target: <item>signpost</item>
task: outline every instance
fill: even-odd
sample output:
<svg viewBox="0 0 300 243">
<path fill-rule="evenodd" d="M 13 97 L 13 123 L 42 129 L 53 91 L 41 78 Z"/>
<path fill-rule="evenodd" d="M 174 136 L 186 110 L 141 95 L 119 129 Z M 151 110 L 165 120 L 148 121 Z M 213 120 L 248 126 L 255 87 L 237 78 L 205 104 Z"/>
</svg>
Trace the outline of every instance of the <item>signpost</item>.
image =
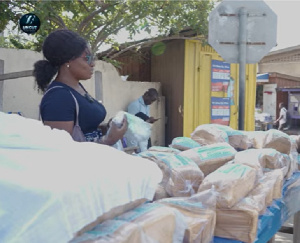
<svg viewBox="0 0 300 243">
<path fill-rule="evenodd" d="M 209 31 L 208 42 L 222 57 L 227 63 L 239 63 L 239 129 L 244 131 L 245 107 L 245 73 L 247 63 L 257 63 L 276 45 L 277 25 L 277 16 L 268 6 L 263 0 L 223 0 L 209 15 Z"/>
</svg>

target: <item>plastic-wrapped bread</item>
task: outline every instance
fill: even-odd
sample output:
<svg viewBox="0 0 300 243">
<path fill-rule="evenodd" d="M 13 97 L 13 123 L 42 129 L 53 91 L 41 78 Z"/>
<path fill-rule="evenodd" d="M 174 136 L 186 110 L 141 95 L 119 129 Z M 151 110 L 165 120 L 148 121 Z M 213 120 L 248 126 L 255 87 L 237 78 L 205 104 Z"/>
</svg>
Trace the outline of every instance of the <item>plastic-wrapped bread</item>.
<svg viewBox="0 0 300 243">
<path fill-rule="evenodd" d="M 293 173 L 291 169 L 292 164 L 291 159 L 291 157 L 289 155 L 281 153 L 281 157 L 280 157 L 282 162 L 284 165 L 281 169 L 283 173 L 285 179 L 288 179 L 292 174 Z M 266 171 L 264 172 L 267 172 L 271 170 L 268 168 L 264 170 Z"/>
<path fill-rule="evenodd" d="M 268 190 L 266 194 L 266 191 L 267 187 L 263 187 L 259 186 L 257 187 L 255 187 L 247 196 L 242 199 L 235 205 L 230 209 L 234 210 L 238 210 L 244 209 L 251 210 L 255 210 L 257 211 L 259 215 L 263 214 L 266 209 L 267 205 L 266 204 L 267 198 L 270 194 L 272 196 L 272 188 L 268 187 Z M 269 191 L 270 193 L 269 195 L 268 193 Z"/>
<path fill-rule="evenodd" d="M 258 224 L 258 218 L 259 214 L 257 208 L 252 207 L 252 200 L 242 202 L 241 205 L 238 204 L 232 208 L 228 209 L 224 208 L 217 208 L 217 216 L 215 232 L 215 236 L 231 239 L 247 243 L 253 243 L 256 239 Z M 247 206 L 244 206 L 246 202 Z"/>
<path fill-rule="evenodd" d="M 111 220 L 116 217 L 137 207 L 143 204 L 148 200 L 146 199 L 138 199 L 140 200 L 135 200 L 123 205 L 118 206 L 113 208 L 107 212 L 103 214 L 95 220 L 86 225 L 81 229 L 74 234 L 76 237 L 81 235 L 88 231 L 89 231 L 98 225 L 106 221 Z"/>
<path fill-rule="evenodd" d="M 244 135 L 246 135 L 251 144 L 252 144 L 253 148 L 259 149 L 263 148 L 264 142 L 265 139 L 267 134 L 266 131 L 243 131 Z"/>
<path fill-rule="evenodd" d="M 203 173 L 192 159 L 182 156 L 178 154 L 166 153 L 157 152 L 153 151 L 144 151 L 138 155 L 150 159 L 156 163 L 163 173 L 162 186 L 164 186 L 167 193 L 171 196 L 190 196 L 197 192 L 198 188 L 204 177 Z"/>
<path fill-rule="evenodd" d="M 150 146 L 152 147 L 148 148 L 148 151 L 152 151 L 159 152 L 168 153 L 177 154 L 182 151 L 180 150 L 172 147 L 156 146 Z"/>
<path fill-rule="evenodd" d="M 154 241 L 145 234 L 138 225 L 133 223 L 124 221 L 116 220 L 107 220 L 100 224 L 99 224 L 91 230 L 86 232 L 70 241 L 70 243 L 128 243 L 137 242 L 154 243 Z"/>
<path fill-rule="evenodd" d="M 211 124 L 209 125 L 215 128 L 225 132 L 227 134 L 228 138 L 228 143 L 234 148 L 239 151 L 244 150 L 245 150 L 252 147 L 253 145 L 251 141 L 245 133 L 244 135 L 244 131 L 236 130 L 230 127 L 225 125 L 215 124 Z"/>
<path fill-rule="evenodd" d="M 185 137 L 177 137 L 173 139 L 171 145 L 170 143 L 169 147 L 177 149 L 181 151 L 187 150 L 193 148 L 200 147 L 201 145 L 197 142 L 192 139 L 193 138 Z"/>
<path fill-rule="evenodd" d="M 291 150 L 299 152 L 299 147 L 300 143 L 299 145 L 300 140 L 299 138 L 300 136 L 298 135 L 289 135 L 289 136 L 291 140 Z"/>
<path fill-rule="evenodd" d="M 268 185 L 264 186 L 260 184 L 254 187 L 247 195 L 238 202 L 231 208 L 217 208 L 217 219 L 216 223 L 215 236 L 231 239 L 248 243 L 253 243 L 255 240 L 257 235 L 258 221 L 258 216 L 264 212 L 267 206 L 266 203 L 266 197 L 268 197 L 267 192 L 272 198 L 272 188 Z"/>
<path fill-rule="evenodd" d="M 202 124 L 204 125 L 199 125 L 191 134 L 191 138 L 195 141 L 202 145 L 207 145 L 217 143 L 227 142 L 228 144 L 228 137 L 225 131 L 222 130 L 218 128 L 216 124 Z"/>
<path fill-rule="evenodd" d="M 290 135 L 291 143 L 291 150 L 289 156 L 291 161 L 290 168 L 289 168 L 287 177 L 289 178 L 294 172 L 298 171 L 298 154 L 299 156 L 298 149 L 298 137 L 297 135 L 291 136 L 293 135 Z"/>
<path fill-rule="evenodd" d="M 230 209 L 222 208 L 217 208 L 217 220 L 216 224 L 215 235 L 224 238 L 228 238 L 244 242 L 251 243 L 255 241 L 257 233 L 258 223 L 258 216 L 264 213 L 267 207 L 271 204 L 273 199 L 280 198 L 282 189 L 283 175 L 281 169 L 276 169 L 269 172 L 265 173 L 264 177 L 258 182 L 253 189 L 249 192 L 247 196 L 243 198 Z"/>
<path fill-rule="evenodd" d="M 269 129 L 271 130 L 266 131 L 266 136 L 264 140 L 263 147 L 264 148 L 271 148 L 275 149 L 281 153 L 290 154 L 292 143 L 291 145 L 291 141 L 290 136 L 281 131 L 273 129 Z"/>
<path fill-rule="evenodd" d="M 272 195 L 273 189 L 271 183 L 265 184 L 261 182 L 256 185 L 252 191 L 238 202 L 231 208 L 217 208 L 217 219 L 215 233 L 216 236 L 224 238 L 228 238 L 248 243 L 253 243 L 256 239 L 258 224 L 258 216 L 264 213 L 267 206 L 266 202 L 270 200 L 272 201 Z"/>
<path fill-rule="evenodd" d="M 176 208 L 179 212 L 183 214 L 185 220 L 187 225 L 183 242 L 186 243 L 208 243 L 212 242 L 213 237 L 216 223 L 216 199 L 217 193 L 213 190 L 207 190 L 196 194 L 191 197 L 177 197 L 160 200 L 156 202 L 163 204 Z"/>
<path fill-rule="evenodd" d="M 186 158 L 182 156 L 178 155 L 171 155 L 161 159 L 159 162 L 167 164 L 170 172 L 170 177 L 166 185 L 166 190 L 169 195 L 178 197 L 183 196 L 190 196 L 196 193 L 204 177 L 203 173 L 192 159 Z"/>
<path fill-rule="evenodd" d="M 262 179 L 263 183 L 265 181 L 274 181 L 273 190 L 273 194 L 272 196 L 273 200 L 276 199 L 278 199 L 282 197 L 282 191 L 284 179 L 283 171 L 280 169 L 276 169 L 269 171 L 264 174 L 264 178 Z"/>
<path fill-rule="evenodd" d="M 187 227 L 182 214 L 177 210 L 171 207 L 162 204 L 156 203 L 146 203 L 126 213 L 115 218 L 114 219 L 128 222 L 133 223 L 139 226 L 148 238 L 152 239 L 157 243 L 166 243 L 183 242 L 183 238 Z"/>
<path fill-rule="evenodd" d="M 217 208 L 229 208 L 233 207 L 236 203 L 247 195 L 254 187 L 256 180 L 257 174 L 256 170 L 251 167 L 241 164 L 229 163 L 222 166 L 215 171 L 206 176 L 200 185 L 198 192 L 200 192 L 214 187 L 217 192 L 219 193 L 217 199 Z"/>
<path fill-rule="evenodd" d="M 158 184 L 158 185 L 154 195 L 153 201 L 155 201 L 165 198 L 169 198 L 170 196 L 167 192 L 165 188 L 166 188 L 166 183 L 162 184 L 164 183 L 162 183 Z"/>
<path fill-rule="evenodd" d="M 218 144 L 213 144 L 191 149 L 184 151 L 183 151 L 178 155 L 183 156 L 192 159 L 198 166 L 204 174 L 204 176 L 206 176 L 220 167 L 229 161 L 231 161 L 234 157 L 237 152 L 234 148 L 227 143 L 216 143 Z"/>
<path fill-rule="evenodd" d="M 261 149 L 250 149 L 243 151 L 241 151 L 236 154 L 234 159 L 235 163 L 240 163 L 248 165 L 257 169 L 260 167 L 264 170 L 262 171 L 267 171 L 275 169 L 282 169 L 287 172 L 289 167 L 290 167 L 290 161 L 287 155 L 283 154 L 276 150 L 272 148 L 265 148 Z"/>
<path fill-rule="evenodd" d="M 251 195 L 256 195 L 263 194 L 265 197 L 264 208 L 258 211 L 260 213 L 262 213 L 262 211 L 260 211 L 266 208 L 266 207 L 271 205 L 273 200 L 273 192 L 275 184 L 275 181 L 268 178 L 264 178 L 258 182 L 255 186 L 253 190 L 248 194 Z"/>
<path fill-rule="evenodd" d="M 282 168 L 286 166 L 289 167 L 289 163 L 284 157 L 285 155 L 275 149 L 271 148 L 265 148 L 260 150 L 261 154 L 260 155 L 260 159 L 262 164 L 264 168 L 273 169 L 277 169 Z"/>
<path fill-rule="evenodd" d="M 235 163 L 247 165 L 253 168 L 257 171 L 258 179 L 263 176 L 263 165 L 261 164 L 260 157 L 260 151 L 259 153 L 258 149 L 249 149 L 247 150 L 241 151 L 236 153 L 234 159 L 234 161 Z"/>
<path fill-rule="evenodd" d="M 250 140 L 246 134 L 242 131 L 236 130 L 232 130 L 234 131 L 227 131 L 228 138 L 229 142 L 229 144 L 237 150 L 239 151 L 241 150 L 245 150 L 251 148 L 253 145 L 252 141 Z"/>
<path fill-rule="evenodd" d="M 298 153 L 300 153 L 300 135 L 290 135 L 291 140 L 294 141 L 294 145 L 291 145 L 295 147 Z"/>
<path fill-rule="evenodd" d="M 137 156 L 148 159 L 156 163 L 161 170 L 163 174 L 162 184 L 165 185 L 168 181 L 170 177 L 170 171 L 167 164 L 163 163 L 160 162 L 161 157 L 162 158 L 170 155 L 170 153 L 166 152 L 151 151 L 147 150 L 148 151 L 144 151 L 137 154 Z"/>
</svg>

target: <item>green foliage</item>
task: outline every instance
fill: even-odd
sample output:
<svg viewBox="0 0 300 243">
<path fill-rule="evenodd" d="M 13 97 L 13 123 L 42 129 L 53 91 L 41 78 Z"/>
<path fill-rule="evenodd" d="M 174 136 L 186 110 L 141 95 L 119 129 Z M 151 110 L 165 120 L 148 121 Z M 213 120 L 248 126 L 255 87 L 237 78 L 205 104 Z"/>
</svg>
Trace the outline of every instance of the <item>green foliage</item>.
<svg viewBox="0 0 300 243">
<path fill-rule="evenodd" d="M 13 48 L 10 46 L 10 42 L 9 44 L 3 36 L 0 36 L 0 47 L 3 48 Z"/>
<path fill-rule="evenodd" d="M 158 38 L 171 35 L 178 35 L 179 31 L 187 27 L 193 29 L 197 35 L 207 36 L 208 30 L 208 15 L 213 7 L 213 2 L 208 0 L 184 0 L 180 1 L 168 0 L 161 1 L 139 0 L 85 0 L 51 1 L 47 0 L 25 1 L 0 1 L 0 8 L 1 12 L 0 19 L 0 32 L 4 30 L 5 26 L 11 21 L 11 28 L 13 33 L 6 44 L 18 48 L 25 48 L 40 51 L 42 46 L 43 41 L 50 32 L 58 28 L 67 28 L 77 32 L 89 41 L 93 51 L 97 52 L 104 44 L 112 47 L 117 51 L 121 43 L 116 42 L 116 36 L 121 29 L 126 29 L 129 33 L 130 37 L 133 38 L 142 31 L 153 33 L 154 27 L 159 31 Z M 32 36 L 21 35 L 18 22 L 21 16 L 30 12 L 35 14 L 40 18 L 41 24 L 39 31 Z"/>
</svg>

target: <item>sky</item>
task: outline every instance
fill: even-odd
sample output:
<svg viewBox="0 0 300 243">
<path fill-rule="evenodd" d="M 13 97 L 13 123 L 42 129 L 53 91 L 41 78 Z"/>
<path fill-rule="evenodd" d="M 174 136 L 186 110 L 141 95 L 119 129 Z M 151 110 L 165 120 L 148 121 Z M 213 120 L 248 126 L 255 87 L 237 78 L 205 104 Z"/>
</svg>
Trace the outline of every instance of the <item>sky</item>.
<svg viewBox="0 0 300 243">
<path fill-rule="evenodd" d="M 277 46 L 271 49 L 273 51 L 283 49 L 289 47 L 300 45 L 300 26 L 299 28 L 300 22 L 300 0 L 292 0 L 288 1 L 280 0 L 265 0 L 265 3 L 274 11 L 277 16 Z"/>
</svg>

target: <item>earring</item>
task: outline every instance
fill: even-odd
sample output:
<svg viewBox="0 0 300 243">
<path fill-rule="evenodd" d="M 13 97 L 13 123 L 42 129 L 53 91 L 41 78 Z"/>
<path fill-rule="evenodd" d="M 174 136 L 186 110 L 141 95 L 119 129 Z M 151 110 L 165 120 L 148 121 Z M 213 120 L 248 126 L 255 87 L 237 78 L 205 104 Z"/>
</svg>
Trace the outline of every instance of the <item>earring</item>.
<svg viewBox="0 0 300 243">
<path fill-rule="evenodd" d="M 71 67 L 69 66 L 71 65 L 67 64 L 67 68 Z"/>
</svg>

